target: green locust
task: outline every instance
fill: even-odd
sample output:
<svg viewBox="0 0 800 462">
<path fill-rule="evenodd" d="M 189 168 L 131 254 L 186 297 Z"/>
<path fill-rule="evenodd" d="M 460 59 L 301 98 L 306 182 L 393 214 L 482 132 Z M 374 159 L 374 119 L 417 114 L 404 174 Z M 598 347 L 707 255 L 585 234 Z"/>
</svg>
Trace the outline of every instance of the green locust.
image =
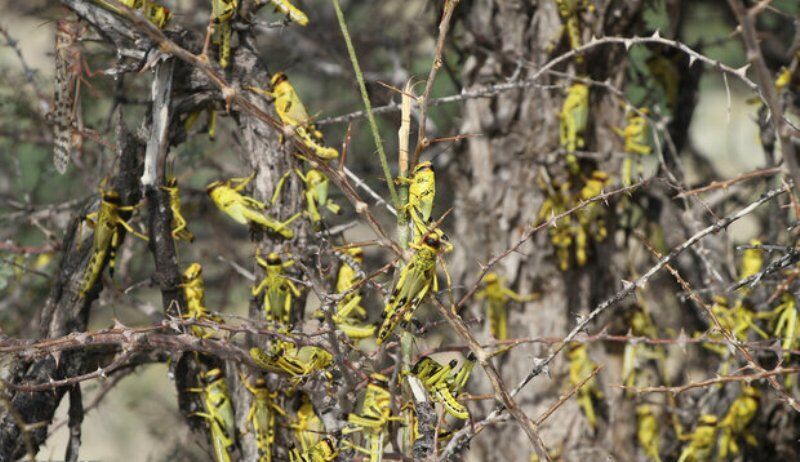
<svg viewBox="0 0 800 462">
<path fill-rule="evenodd" d="M 381 316 L 382 322 L 377 334 L 377 345 L 382 344 L 402 320 L 410 321 L 413 314 L 431 290 L 438 291 L 438 282 L 436 274 L 436 258 L 446 248 L 438 233 L 430 233 L 422 238 L 420 242 L 409 244 L 415 251 L 410 260 L 403 268 Z"/>
<path fill-rule="evenodd" d="M 259 462 L 271 462 L 273 457 L 273 446 L 275 441 L 276 429 L 276 413 L 280 414 L 285 416 L 285 411 L 276 403 L 277 393 L 269 390 L 263 378 L 258 378 L 252 385 L 246 378 L 242 378 L 243 383 L 253 396 L 253 400 L 247 416 L 246 420 L 252 428 L 254 432 L 259 454 Z"/>
<path fill-rule="evenodd" d="M 409 219 L 413 226 L 414 233 L 412 241 L 417 241 L 427 230 L 431 218 L 435 196 L 435 173 L 431 161 L 425 161 L 417 164 L 410 179 L 401 177 L 397 179 L 397 183 L 409 185 L 408 197 L 408 201 L 403 207 L 403 211 L 408 215 Z"/>
<path fill-rule="evenodd" d="M 219 61 L 220 65 L 224 70 L 229 65 L 231 45 L 230 45 L 232 32 L 231 21 L 238 7 L 237 0 L 211 0 L 212 6 L 212 12 L 211 19 L 214 31 L 211 39 L 213 44 L 219 46 Z"/>
<path fill-rule="evenodd" d="M 294 260 L 283 261 L 278 254 L 273 252 L 269 254 L 265 261 L 257 252 L 256 259 L 257 263 L 264 269 L 265 275 L 261 282 L 252 288 L 252 295 L 257 298 L 263 291 L 263 308 L 267 320 L 287 326 L 291 326 L 292 322 L 291 311 L 293 301 L 302 294 L 284 271 L 294 265 Z"/>
<path fill-rule="evenodd" d="M 101 198 L 99 210 L 84 216 L 84 222 L 94 231 L 91 257 L 84 274 L 79 291 L 79 297 L 83 299 L 94 286 L 100 275 L 107 257 L 109 262 L 109 272 L 113 275 L 116 253 L 122 241 L 121 229 L 125 229 L 133 235 L 145 241 L 150 239 L 138 232 L 121 217 L 121 213 L 135 211 L 136 205 L 122 205 L 120 196 L 116 191 L 106 190 L 101 186 L 100 190 Z"/>
<path fill-rule="evenodd" d="M 217 462 L 227 462 L 231 460 L 230 454 L 235 442 L 235 425 L 233 408 L 225 379 L 220 369 L 214 368 L 200 375 L 202 387 L 189 389 L 189 391 L 202 393 L 205 412 L 195 412 L 194 415 L 204 418 L 211 434 L 212 444 Z"/>
<path fill-rule="evenodd" d="M 579 82 L 575 82 L 569 88 L 560 113 L 559 112 L 560 126 L 560 146 L 567 152 L 567 164 L 570 171 L 573 175 L 577 175 L 579 172 L 578 158 L 573 154 L 576 150 L 585 148 L 584 133 L 588 125 L 589 103 L 589 88 L 586 84 Z"/>
</svg>

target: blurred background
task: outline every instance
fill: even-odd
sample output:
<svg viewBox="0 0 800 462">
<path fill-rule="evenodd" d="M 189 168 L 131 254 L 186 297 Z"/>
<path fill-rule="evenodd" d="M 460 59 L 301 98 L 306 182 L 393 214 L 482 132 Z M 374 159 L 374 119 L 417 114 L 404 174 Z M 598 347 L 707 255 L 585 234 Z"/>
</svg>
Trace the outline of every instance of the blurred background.
<svg viewBox="0 0 800 462">
<path fill-rule="evenodd" d="M 99 172 L 107 171 L 113 157 L 102 143 L 110 139 L 111 89 L 119 85 L 126 87 L 126 121 L 134 130 L 147 107 L 149 78 L 133 76 L 117 79 L 102 75 L 87 77 L 82 89 L 83 123 L 98 132 L 98 140 L 86 139 L 74 167 L 64 177 L 53 171 L 50 127 L 43 121 L 52 101 L 55 20 L 67 14 L 55 1 L 0 1 L 0 26 L 7 34 L 0 38 L 0 329 L 1 335 L 34 338 L 38 332 L 32 320 L 48 295 L 49 279 L 59 258 L 56 247 L 67 224 L 69 206 L 86 203 L 95 194 Z M 105 380 L 84 383 L 85 405 L 99 401 L 86 415 L 80 459 L 147 461 L 190 459 L 202 460 L 206 457 L 178 413 L 174 387 L 163 364 L 151 364 L 112 380 L 120 380 L 113 393 L 104 394 Z M 250 268 L 247 230 L 229 225 L 207 202 L 200 201 L 205 184 L 218 176 L 243 176 L 240 139 L 230 118 L 220 113 L 215 141 L 199 134 L 177 148 L 175 171 L 181 176 L 190 227 L 201 243 L 222 235 L 214 244 L 181 249 L 182 258 L 207 262 L 208 306 L 232 314 L 246 315 L 249 302 L 248 285 L 219 256 Z M 361 104 L 330 1 L 294 0 L 311 17 L 308 28 L 276 26 L 280 19 L 268 6 L 259 13 L 258 44 L 272 72 L 287 71 L 310 112 L 323 119 L 361 109 Z M 342 1 L 375 107 L 400 99 L 386 85 L 401 88 L 407 79 L 425 80 L 430 63 L 440 3 L 418 0 Z M 715 178 L 726 178 L 763 165 L 756 122 L 758 106 L 748 102 L 752 94 L 735 81 L 725 81 L 719 73 L 704 73 L 687 149 L 688 173 L 710 168 Z M 140 243 L 129 240 L 119 257 L 112 290 L 105 291 L 91 318 L 91 329 L 108 327 L 117 319 L 125 325 L 147 324 L 160 316 L 160 293 L 145 280 L 152 262 Z M 688 9 L 686 43 L 701 48 L 705 54 L 735 68 L 746 63 L 737 38 L 730 38 L 729 15 L 722 3 L 707 1 Z M 357 120 L 346 164 L 384 197 L 388 197 L 366 124 Z M 173 13 L 173 21 L 202 32 L 208 22 L 210 7 L 208 1 L 164 0 Z M 443 137 L 459 134 L 460 105 L 435 106 L 431 111 L 430 133 Z M 38 455 L 38 459 L 61 459 L 69 431 L 64 424 L 68 400 L 63 400 L 55 420 L 57 429 Z M 460 61 L 456 51 L 452 52 L 432 94 L 443 96 L 459 92 Z M 82 44 L 89 69 L 100 72 L 115 59 L 94 42 L 91 32 Z M 453 142 L 439 144 L 425 154 L 443 171 L 457 159 Z M 395 153 L 398 114 L 378 117 L 387 152 Z M 756 220 L 745 219 L 730 228 L 734 241 L 743 242 L 760 233 Z M 347 127 L 343 124 L 321 125 L 331 145 L 340 145 Z M 436 207 L 439 214 L 452 206 L 452 192 L 442 178 Z M 655 27 L 666 22 L 664 8 L 656 1 L 645 19 Z M 773 1 L 774 6 L 797 16 L 800 8 L 795 0 Z M 369 234 L 360 224 L 346 233 L 348 241 L 368 239 Z M 331 225 L 350 222 L 355 215 L 350 211 L 331 219 Z M 708 177 L 704 174 L 687 178 L 690 184 Z M 346 202 L 336 190 L 334 201 Z M 628 92 L 644 91 L 631 86 Z M 202 132 L 202 121 L 194 131 Z M 311 298 L 308 310 L 317 302 Z"/>
</svg>

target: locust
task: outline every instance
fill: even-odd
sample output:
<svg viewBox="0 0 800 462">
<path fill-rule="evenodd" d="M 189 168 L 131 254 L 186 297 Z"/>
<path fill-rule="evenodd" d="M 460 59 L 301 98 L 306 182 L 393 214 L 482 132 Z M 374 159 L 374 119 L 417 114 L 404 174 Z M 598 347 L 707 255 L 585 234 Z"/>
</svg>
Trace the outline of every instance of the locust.
<svg viewBox="0 0 800 462">
<path fill-rule="evenodd" d="M 273 457 L 273 446 L 275 441 L 276 429 L 276 414 L 280 414 L 285 416 L 285 411 L 276 403 L 277 393 L 269 390 L 264 379 L 260 378 L 256 379 L 254 383 L 250 383 L 246 378 L 242 378 L 243 383 L 253 396 L 253 400 L 247 415 L 246 421 L 251 426 L 254 433 L 259 454 L 259 462 L 271 462 Z"/>
<path fill-rule="evenodd" d="M 129 8 L 140 11 L 144 15 L 147 20 L 162 30 L 168 25 L 172 18 L 171 12 L 168 8 L 150 0 L 119 0 L 120 3 Z M 110 3 L 102 0 L 96 0 L 100 5 L 109 10 L 116 13 L 120 12 L 118 8 Z"/>
<path fill-rule="evenodd" d="M 664 53 L 658 52 L 650 56 L 645 62 L 651 76 L 660 87 L 663 92 L 667 107 L 670 111 L 674 111 L 677 105 L 679 93 L 681 78 L 680 72 L 674 58 L 668 57 Z"/>
<path fill-rule="evenodd" d="M 492 336 L 500 340 L 504 340 L 508 338 L 507 330 L 508 320 L 508 304 L 511 300 L 521 303 L 532 301 L 539 298 L 540 294 L 536 293 L 527 295 L 522 295 L 514 291 L 505 285 L 505 281 L 500 276 L 493 272 L 489 272 L 484 276 L 482 289 L 476 293 L 476 298 L 485 300 L 486 317 L 489 321 L 489 326 Z"/>
<path fill-rule="evenodd" d="M 739 277 L 741 279 L 746 279 L 759 273 L 763 265 L 764 257 L 764 251 L 760 248 L 762 244 L 759 240 L 753 238 L 750 243 L 751 248 L 746 249 L 743 253 L 741 264 L 741 269 Z"/>
<path fill-rule="evenodd" d="M 357 282 L 361 279 L 358 275 L 358 271 L 347 262 L 343 262 L 340 266 L 337 276 L 336 285 L 336 291 L 340 294 L 345 294 L 343 298 L 338 302 L 336 310 L 332 315 L 332 319 L 335 325 L 350 339 L 357 340 L 374 336 L 375 326 L 359 324 L 365 319 L 367 314 L 365 308 L 361 306 L 362 296 L 357 292 L 348 293 Z M 359 247 L 354 247 L 347 250 L 348 257 L 352 258 L 354 264 L 359 265 L 363 262 L 363 250 Z M 319 309 L 314 315 L 317 319 L 324 320 L 324 313 Z"/>
<path fill-rule="evenodd" d="M 560 146 L 567 152 L 567 164 L 572 174 L 579 174 L 578 158 L 573 154 L 576 150 L 585 148 L 584 133 L 587 127 L 588 122 L 589 104 L 589 88 L 586 84 L 579 82 L 575 82 L 569 88 L 560 113 L 559 112 L 560 126 Z"/>
<path fill-rule="evenodd" d="M 252 223 L 278 234 L 287 239 L 294 238 L 294 232 L 287 227 L 299 217 L 300 213 L 295 214 L 285 221 L 280 222 L 268 216 L 265 212 L 267 207 L 261 202 L 241 193 L 247 185 L 254 178 L 255 174 L 245 178 L 235 178 L 224 181 L 215 181 L 207 186 L 206 191 L 218 208 L 240 224 Z M 277 198 L 273 196 L 273 203 Z"/>
<path fill-rule="evenodd" d="M 278 72 L 271 78 L 271 91 L 255 87 L 246 87 L 251 91 L 273 99 L 278 116 L 286 128 L 293 130 L 298 139 L 319 158 L 327 160 L 337 158 L 339 154 L 337 150 L 322 144 L 322 133 L 315 128 L 305 107 L 294 88 L 284 73 Z"/>
<path fill-rule="evenodd" d="M 209 314 L 205 305 L 205 287 L 202 275 L 202 268 L 201 264 L 196 262 L 189 265 L 183 273 L 181 287 L 183 290 L 187 305 L 187 310 L 183 317 L 200 321 L 207 320 L 220 324 L 224 321 L 217 316 Z M 202 326 L 193 325 L 191 328 L 194 335 L 201 338 L 210 338 L 216 335 L 215 330 Z"/>
<path fill-rule="evenodd" d="M 295 299 L 301 295 L 300 291 L 284 271 L 294 265 L 294 260 L 283 261 L 277 253 L 272 252 L 264 260 L 257 252 L 256 259 L 257 263 L 264 269 L 265 275 L 261 282 L 253 287 L 251 292 L 253 297 L 257 297 L 263 293 L 263 309 L 267 320 L 288 326 L 292 325 L 292 305 Z"/>
<path fill-rule="evenodd" d="M 172 18 L 171 12 L 168 8 L 148 0 L 142 0 L 142 9 L 145 16 L 150 22 L 158 27 L 158 28 L 163 29 L 168 25 Z"/>
<path fill-rule="evenodd" d="M 319 347 L 308 345 L 298 348 L 294 343 L 276 339 L 268 352 L 256 347 L 251 348 L 249 352 L 252 359 L 260 368 L 272 372 L 287 374 L 295 380 L 301 379 L 317 371 L 323 371 L 334 361 L 331 354 Z"/>
<path fill-rule="evenodd" d="M 302 453 L 296 448 L 292 448 L 289 452 L 289 458 L 290 462 L 332 462 L 338 457 L 339 453 L 331 439 L 327 437 L 323 438 L 312 447 Z"/>
<path fill-rule="evenodd" d="M 414 234 L 414 240 L 416 240 L 426 232 L 431 218 L 435 195 L 435 174 L 431 161 L 425 161 L 417 164 L 414 169 L 411 178 L 398 177 L 397 182 L 401 184 L 409 184 L 408 201 L 403 207 L 413 226 Z"/>
<path fill-rule="evenodd" d="M 613 128 L 615 132 L 624 139 L 624 150 L 629 155 L 624 158 L 622 169 L 622 183 L 626 186 L 632 185 L 633 169 L 635 162 L 638 175 L 642 174 L 641 163 L 638 159 L 634 162 L 631 156 L 636 155 L 643 156 L 652 154 L 652 149 L 649 143 L 648 121 L 645 117 L 650 111 L 646 108 L 641 108 L 637 111 L 629 111 L 626 116 L 626 125 L 622 130 L 617 127 Z"/>
<path fill-rule="evenodd" d="M 569 360 L 569 382 L 571 386 L 576 386 L 589 376 L 595 368 L 595 364 L 589 357 L 586 345 L 578 343 L 574 343 L 570 346 L 567 356 Z M 580 388 L 577 392 L 577 400 L 590 427 L 594 430 L 597 426 L 597 415 L 595 409 L 595 403 L 603 398 L 603 394 L 600 390 L 596 378 L 593 377 Z"/>
<path fill-rule="evenodd" d="M 289 20 L 301 26 L 306 26 L 308 23 L 308 17 L 304 12 L 293 5 L 290 0 L 268 0 L 275 8 L 278 11 L 282 14 L 286 15 Z"/>
<path fill-rule="evenodd" d="M 585 11 L 593 11 L 594 7 L 589 0 L 555 0 L 559 15 L 563 23 L 558 33 L 559 41 L 566 30 L 566 33 L 570 49 L 575 50 L 581 47 L 582 43 L 581 35 L 581 20 L 580 15 Z M 576 54 L 576 62 L 580 63 L 584 61 L 582 54 Z"/>
<path fill-rule="evenodd" d="M 649 404 L 641 404 L 636 407 L 637 423 L 637 438 L 641 447 L 648 458 L 654 462 L 661 462 L 660 454 L 660 441 L 659 432 L 660 426 L 658 421 L 653 412 L 653 406 Z"/>
<path fill-rule="evenodd" d="M 188 229 L 186 220 L 183 216 L 181 210 L 181 204 L 179 188 L 177 182 L 177 178 L 173 176 L 169 176 L 165 185 L 160 188 L 167 193 L 172 216 L 172 221 L 171 225 L 172 229 L 171 234 L 173 238 L 190 242 L 194 242 L 194 236 Z"/>
<path fill-rule="evenodd" d="M 438 233 L 430 233 L 422 238 L 420 242 L 409 244 L 415 251 L 410 260 L 402 269 L 393 291 L 389 298 L 382 314 L 382 322 L 377 335 L 377 345 L 382 344 L 394 330 L 401 320 L 410 321 L 413 314 L 431 290 L 438 291 L 438 282 L 436 274 L 436 259 L 445 247 Z"/>
<path fill-rule="evenodd" d="M 784 351 L 784 361 L 789 360 L 790 350 L 794 349 L 798 344 L 798 336 L 800 336 L 800 320 L 798 320 L 797 307 L 797 303 L 795 297 L 789 292 L 784 292 L 781 299 L 781 302 L 770 314 L 777 317 L 777 321 L 774 322 L 772 332 L 773 337 L 782 339 L 781 347 Z M 788 376 L 787 381 L 791 381 L 791 376 Z"/>
<path fill-rule="evenodd" d="M 212 6 L 212 12 L 211 19 L 214 31 L 211 39 L 213 44 L 219 46 L 219 60 L 220 66 L 224 69 L 228 67 L 230 59 L 231 43 L 230 45 L 232 32 L 231 23 L 232 19 L 238 7 L 237 0 L 211 0 Z"/>
<path fill-rule="evenodd" d="M 540 179 L 539 184 L 546 196 L 538 212 L 537 223 L 543 223 L 558 215 L 562 215 L 572 207 L 570 193 L 570 182 L 560 182 L 554 179 L 550 184 Z M 554 247 L 560 270 L 565 271 L 569 268 L 570 258 L 570 250 L 574 242 L 573 231 L 578 225 L 574 223 L 573 215 L 565 215 L 556 220 L 554 225 L 548 227 L 551 242 Z"/>
<path fill-rule="evenodd" d="M 732 402 L 730 407 L 720 423 L 721 433 L 717 460 L 722 461 L 737 457 L 740 452 L 739 444 L 737 440 L 744 439 L 748 445 L 757 446 L 758 442 L 755 436 L 747 429 L 757 415 L 761 393 L 757 388 L 749 385 L 743 385 L 741 394 Z"/>
<path fill-rule="evenodd" d="M 53 162 L 58 173 L 64 174 L 69 165 L 72 150 L 75 145 L 81 143 L 79 126 L 80 122 L 80 86 L 83 67 L 83 61 L 80 49 L 77 44 L 81 31 L 81 25 L 76 21 L 62 20 L 57 21 L 55 52 L 55 77 L 54 106 L 52 119 L 54 126 L 54 141 Z"/>
<path fill-rule="evenodd" d="M 301 447 L 297 454 L 307 454 L 319 443 L 323 440 L 324 426 L 322 421 L 316 412 L 307 394 L 303 393 L 301 396 L 301 403 L 295 415 L 294 421 L 291 425 L 295 438 Z"/>
<path fill-rule="evenodd" d="M 710 462 L 716 445 L 718 428 L 717 429 L 718 420 L 716 416 L 712 414 L 704 414 L 699 417 L 697 425 L 693 433 L 687 436 L 680 438 L 689 440 L 688 444 L 681 453 L 678 462 Z"/>
<path fill-rule="evenodd" d="M 457 361 L 453 360 L 445 366 L 429 357 L 423 357 L 415 363 L 411 370 L 411 374 L 418 378 L 429 393 L 433 396 L 434 400 L 442 404 L 446 412 L 456 418 L 464 420 L 470 418 L 467 408 L 459 402 L 457 398 L 466 385 L 468 379 L 474 367 L 476 357 L 471 352 L 461 368 L 455 373 Z"/>
<path fill-rule="evenodd" d="M 366 449 L 349 442 L 347 444 L 357 450 L 370 455 L 370 462 L 382 461 L 384 441 L 389 422 L 403 420 L 399 417 L 392 416 L 391 405 L 391 395 L 388 390 L 388 379 L 383 375 L 375 373 L 370 376 L 370 379 L 359 414 L 348 414 L 347 419 L 352 426 L 345 429 L 343 433 L 347 434 L 359 431 L 367 433 L 369 445 Z"/>
<path fill-rule="evenodd" d="M 231 461 L 230 452 L 234 445 L 235 425 L 233 408 L 225 379 L 220 369 L 216 368 L 200 374 L 202 387 L 189 389 L 189 391 L 202 393 L 205 412 L 196 412 L 194 415 L 204 418 L 211 434 L 212 444 L 217 462 L 227 462 Z"/>
<path fill-rule="evenodd" d="M 79 291 L 79 297 L 83 299 L 96 283 L 102 271 L 106 258 L 108 258 L 110 272 L 113 277 L 116 253 L 122 241 L 121 228 L 145 241 L 150 239 L 133 229 L 131 225 L 121 217 L 121 213 L 135 211 L 136 205 L 121 205 L 120 195 L 115 190 L 106 190 L 101 186 L 100 190 L 101 198 L 99 210 L 84 216 L 84 222 L 94 231 L 91 257 L 86 269 Z"/>
<path fill-rule="evenodd" d="M 640 368 L 639 359 L 654 360 L 662 360 L 666 359 L 665 353 L 663 348 L 639 343 L 628 342 L 625 346 L 623 354 L 622 373 L 623 384 L 627 387 L 634 387 L 636 380 L 636 373 Z M 657 330 L 650 315 L 643 305 L 635 305 L 632 311 L 628 325 L 631 334 L 638 337 L 657 338 Z"/>
<path fill-rule="evenodd" d="M 307 213 L 312 222 L 317 223 L 323 220 L 318 210 L 322 207 L 326 207 L 331 213 L 338 214 L 341 208 L 328 196 L 329 190 L 329 179 L 323 173 L 316 169 L 311 168 L 304 175 L 301 170 L 296 170 L 297 175 L 301 178 L 305 185 L 304 197 L 306 201 Z"/>
<path fill-rule="evenodd" d="M 605 213 L 602 204 L 598 202 L 591 202 L 577 211 L 577 216 L 580 226 L 574 229 L 575 241 L 575 255 L 578 266 L 584 266 L 588 260 L 587 250 L 588 246 L 588 236 L 592 237 L 594 241 L 601 242 L 608 236 L 604 218 Z M 602 194 L 604 189 L 610 181 L 608 174 L 600 170 L 594 170 L 589 178 L 584 179 L 584 184 L 579 193 L 580 201 L 587 202 Z"/>
<path fill-rule="evenodd" d="M 747 340 L 749 330 L 751 329 L 764 339 L 770 338 L 768 334 L 758 327 L 756 320 L 765 317 L 771 317 L 774 313 L 766 313 L 756 314 L 745 305 L 741 300 L 737 300 L 733 307 L 729 307 L 728 299 L 723 296 L 714 295 L 711 310 L 719 322 L 721 327 L 732 334 L 738 341 L 743 341 Z M 730 353 L 725 345 L 704 344 L 706 348 L 716 352 L 721 356 L 725 357 Z M 723 340 L 722 334 L 717 332 L 708 334 L 708 337 L 714 340 Z M 779 334 L 774 334 L 779 337 Z"/>
</svg>

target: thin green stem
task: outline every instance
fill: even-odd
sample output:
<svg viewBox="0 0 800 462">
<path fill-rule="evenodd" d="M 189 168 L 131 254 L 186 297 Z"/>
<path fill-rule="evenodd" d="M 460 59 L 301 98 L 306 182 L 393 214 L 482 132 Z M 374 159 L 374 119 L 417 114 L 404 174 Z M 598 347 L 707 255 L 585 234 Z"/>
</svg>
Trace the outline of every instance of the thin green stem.
<svg viewBox="0 0 800 462">
<path fill-rule="evenodd" d="M 344 37 L 350 59 L 352 63 L 357 80 L 371 130 L 390 193 L 394 207 L 399 211 L 401 206 L 397 193 L 394 186 L 394 180 L 389 169 L 389 166 L 374 116 L 362 73 L 341 7 L 338 0 L 332 0 L 333 5 Z"/>
</svg>

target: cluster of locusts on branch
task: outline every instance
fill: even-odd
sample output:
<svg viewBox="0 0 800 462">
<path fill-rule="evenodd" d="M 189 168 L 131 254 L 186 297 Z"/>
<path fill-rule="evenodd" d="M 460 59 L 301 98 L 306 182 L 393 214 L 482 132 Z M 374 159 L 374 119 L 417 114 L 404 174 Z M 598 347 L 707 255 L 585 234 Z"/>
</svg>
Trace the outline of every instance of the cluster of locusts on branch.
<svg viewBox="0 0 800 462">
<path fill-rule="evenodd" d="M 782 193 L 778 190 L 692 237 L 637 281 L 591 312 L 519 386 L 509 394 L 489 360 L 533 339 L 508 339 L 508 305 L 536 300 L 541 294 L 519 294 L 489 268 L 517 247 L 493 259 L 464 299 L 455 302 L 443 256 L 454 249 L 433 215 L 436 187 L 432 162 L 419 160 L 419 153 L 430 143 L 424 136 L 425 108 L 438 65 L 434 65 L 424 95 L 416 100 L 421 111 L 420 140 L 409 168 L 408 135 L 411 89 L 404 89 L 399 178 L 389 178 L 385 155 L 381 153 L 404 242 L 392 246 L 400 263 L 388 294 L 373 279 L 392 265 L 372 273 L 365 270 L 362 245 L 344 242 L 334 249 L 339 261 L 332 294 L 322 294 L 322 307 L 311 317 L 321 320 L 322 334 L 304 334 L 297 324 L 304 314 L 295 312 L 307 286 L 318 288 L 323 284 L 295 277 L 294 267 L 303 265 L 288 251 L 254 255 L 265 276 L 252 286 L 251 294 L 264 316 L 240 330 L 206 307 L 202 264 L 195 262 L 183 266 L 180 288 L 186 305 L 179 308 L 178 331 L 196 336 L 197 386 L 184 391 L 195 393 L 201 405 L 193 414 L 203 419 L 217 461 L 231 461 L 240 435 L 253 433 L 261 462 L 279 457 L 308 462 L 332 461 L 345 451 L 367 454 L 372 462 L 381 460 L 397 426 L 403 434 L 397 452 L 416 457 L 428 456 L 444 444 L 452 454 L 483 426 L 461 425 L 471 418 L 466 387 L 476 362 L 489 377 L 501 407 L 483 423 L 507 409 L 532 436 L 537 426 L 514 405 L 513 396 L 564 348 L 569 362 L 569 385 L 590 428 L 597 428 L 603 397 L 588 349 L 591 340 L 625 341 L 621 382 L 627 396 L 636 401 L 638 443 L 649 459 L 660 460 L 662 454 L 659 406 L 639 398 L 644 393 L 716 386 L 721 383 L 767 379 L 776 392 L 788 400 L 791 377 L 781 382 L 774 377 L 796 372 L 790 368 L 764 369 L 750 356 L 751 338 L 779 339 L 784 362 L 800 347 L 800 321 L 797 317 L 797 303 L 789 288 L 796 270 L 767 297 L 758 283 L 796 262 L 796 254 L 753 241 L 744 251 L 738 277 L 743 283 L 725 294 L 714 294 L 712 304 L 693 298 L 707 313 L 713 329 L 687 337 L 662 339 L 645 302 L 637 302 L 627 318 L 628 334 L 620 339 L 601 335 L 576 342 L 576 335 L 602 311 L 643 286 L 655 271 L 668 266 L 679 253 Z M 643 158 L 659 151 L 658 133 L 651 133 L 651 113 L 674 112 L 678 104 L 680 53 L 653 53 L 646 63 L 650 79 L 657 85 L 664 107 L 625 104 L 625 126 L 614 127 L 626 152 L 618 176 L 602 170 L 584 156 L 590 113 L 590 92 L 599 85 L 588 78 L 584 54 L 589 48 L 606 44 L 650 43 L 687 52 L 692 60 L 711 61 L 684 46 L 658 37 L 631 39 L 604 38 L 582 44 L 581 17 L 594 11 L 589 0 L 555 0 L 570 51 L 561 57 L 574 58 L 576 72 L 562 105 L 558 136 L 564 176 L 539 175 L 537 184 L 545 197 L 535 221 L 527 227 L 523 241 L 540 229 L 547 229 L 558 267 L 563 271 L 587 265 L 597 244 L 607 239 L 608 198 L 643 186 Z M 281 176 L 268 203 L 252 197 L 246 189 L 256 175 L 211 182 L 205 190 L 216 208 L 238 223 L 264 232 L 276 243 L 293 240 L 299 220 L 308 220 L 321 237 L 327 212 L 339 213 L 341 208 L 330 196 L 331 175 L 341 175 L 341 169 L 328 164 L 342 156 L 326 143 L 286 75 L 280 72 L 274 74 L 268 88 L 248 87 L 241 89 L 271 100 L 280 121 L 281 135 L 294 143 L 297 167 Z M 758 414 L 761 392 L 749 382 L 723 412 L 702 412 L 688 432 L 677 418 L 672 421 L 675 441 L 681 441 L 680 461 L 724 460 L 741 452 L 741 444 L 755 444 L 748 426 Z M 148 241 L 148 235 L 129 223 L 140 204 L 124 203 L 121 193 L 102 181 L 98 211 L 87 214 L 82 222 L 93 230 L 90 259 L 82 274 L 77 295 L 81 300 L 97 295 L 105 266 L 113 272 L 116 255 L 126 233 Z M 56 97 L 52 115 L 55 128 L 55 168 L 62 173 L 68 168 L 71 150 L 79 148 L 83 134 L 78 92 L 84 65 L 75 44 L 76 25 L 59 22 L 56 55 Z M 427 355 L 413 356 L 411 342 L 430 328 L 413 315 L 426 300 L 435 305 L 471 350 L 462 362 L 441 363 Z M 706 383 L 668 387 L 665 344 L 699 343 L 720 357 L 721 376 Z M 235 356 L 229 332 L 269 332 L 267 344 L 253 347 L 236 359 L 251 368 L 234 369 L 251 395 L 244 428 L 237 428 L 234 402 L 226 375 L 232 371 L 210 357 L 217 347 Z M 194 64 L 209 70 L 208 49 L 214 46 L 220 69 L 231 66 L 231 32 L 238 6 L 236 0 L 212 0 L 212 14 L 203 52 Z M 331 428 L 309 391 L 310 386 L 322 386 L 333 401 L 343 381 L 350 381 L 359 376 L 351 391 L 360 393 L 358 404 Z M 173 17 L 168 9 L 150 0 L 98 1 L 103 8 L 126 17 L 134 10 L 158 29 L 164 29 Z M 472 296 L 483 302 L 486 323 L 498 349 L 489 354 L 472 336 L 458 312 Z M 161 189 L 169 198 L 172 237 L 177 241 L 195 242 L 188 221 L 183 217 L 178 180 L 170 175 Z M 284 185 L 292 174 L 302 182 L 305 210 L 280 221 L 268 212 L 281 202 Z M 378 322 L 371 323 L 364 288 L 375 287 L 386 300 Z M 306 27 L 309 18 L 287 0 L 269 0 L 291 22 Z M 772 84 L 779 94 L 797 85 L 797 68 L 784 70 Z M 441 60 L 441 47 L 456 1 L 446 2 L 435 63 Z M 742 354 L 754 375 L 729 375 Z M 277 449 L 279 428 L 289 429 L 291 441 Z M 387 349 L 397 353 L 396 366 L 382 367 Z M 423 407 L 437 402 L 443 411 L 432 420 Z M 649 363 L 665 387 L 645 387 L 651 381 Z M 208 132 L 214 136 L 216 111 L 208 108 Z M 764 264 L 770 250 L 789 255 Z M 202 113 L 198 111 L 186 118 L 187 132 Z M 447 287 L 439 287 L 439 267 L 447 275 Z M 622 189 L 606 193 L 616 176 Z M 371 341 L 379 347 L 373 352 L 358 347 Z M 721 71 L 745 79 L 742 73 L 720 66 Z M 330 333 L 330 344 L 310 339 Z M 694 293 L 675 271 L 675 276 L 688 293 Z M 230 93 L 227 99 L 252 112 Z M 449 304 L 439 301 L 440 292 L 449 294 Z M 538 457 L 552 458 L 537 444 Z M 542 420 L 564 402 L 560 399 Z M 401 187 L 397 200 L 394 185 Z M 763 302 L 769 309 L 754 308 Z"/>
</svg>

